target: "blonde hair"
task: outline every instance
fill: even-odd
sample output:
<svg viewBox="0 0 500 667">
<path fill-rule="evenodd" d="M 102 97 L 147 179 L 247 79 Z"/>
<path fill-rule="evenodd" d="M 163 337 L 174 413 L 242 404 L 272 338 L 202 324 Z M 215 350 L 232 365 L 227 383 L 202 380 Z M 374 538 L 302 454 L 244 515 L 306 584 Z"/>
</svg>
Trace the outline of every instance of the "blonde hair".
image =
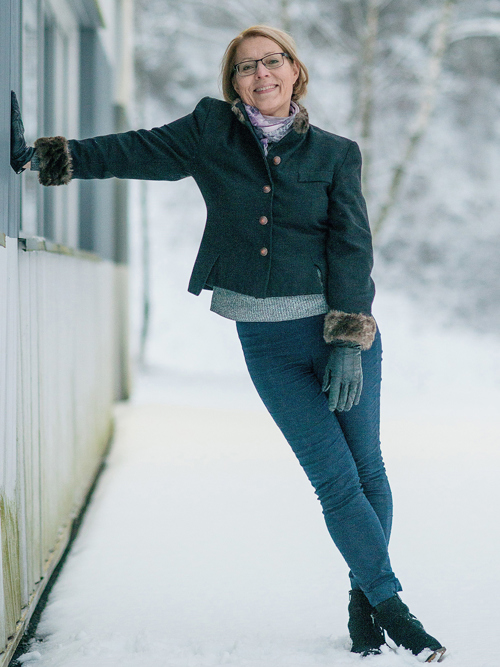
<svg viewBox="0 0 500 667">
<path fill-rule="evenodd" d="M 279 29 L 264 25 L 255 25 L 243 31 L 228 44 L 221 63 L 221 85 L 224 98 L 227 102 L 232 102 L 240 96 L 238 94 L 234 88 L 233 83 L 235 74 L 234 70 L 237 48 L 246 38 L 255 37 L 265 37 L 275 42 L 289 57 L 292 63 L 296 63 L 299 68 L 299 75 L 293 87 L 292 100 L 298 102 L 307 93 L 307 86 L 309 78 L 306 66 L 302 63 L 298 57 L 295 43 L 292 37 L 287 33 Z"/>
</svg>

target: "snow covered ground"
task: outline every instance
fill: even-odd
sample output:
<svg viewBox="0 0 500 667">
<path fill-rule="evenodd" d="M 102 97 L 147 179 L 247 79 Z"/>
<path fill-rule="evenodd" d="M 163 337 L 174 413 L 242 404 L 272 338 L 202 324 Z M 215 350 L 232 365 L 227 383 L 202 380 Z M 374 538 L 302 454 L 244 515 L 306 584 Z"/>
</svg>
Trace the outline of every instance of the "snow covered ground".
<svg viewBox="0 0 500 667">
<path fill-rule="evenodd" d="M 51 667 L 201 667 L 219 665 L 242 667 L 304 667 L 359 664 L 360 658 L 348 652 L 347 617 L 347 569 L 328 537 L 319 507 L 311 487 L 272 421 L 261 407 L 249 380 L 241 373 L 217 375 L 157 367 L 139 377 L 133 402 L 118 406 L 116 436 L 110 459 L 71 555 L 53 591 L 39 627 L 41 638 L 27 658 Z M 392 547 L 393 565 L 404 586 L 403 598 L 427 628 L 449 647 L 449 667 L 497 667 L 500 587 L 498 502 L 499 434 L 498 347 L 493 342 L 416 326 L 410 306 L 388 295 L 379 295 L 378 317 L 386 339 L 383 436 L 385 457 L 395 497 L 395 520 Z M 363 666 L 394 667 L 417 664 L 410 654 L 387 651 L 381 656 L 364 659 Z M 237 344 L 227 352 L 238 359 Z"/>
<path fill-rule="evenodd" d="M 177 196 L 163 183 L 151 203 L 154 238 L 152 272 L 153 319 L 146 368 L 138 375 L 132 402 L 118 406 L 116 435 L 110 458 L 71 554 L 55 586 L 39 627 L 40 638 L 24 658 L 26 664 L 55 667 L 325 667 L 362 664 L 368 667 L 402 667 L 418 664 L 413 656 L 403 651 L 362 659 L 348 652 L 347 617 L 347 568 L 329 539 L 315 495 L 289 448 L 261 405 L 245 372 L 234 324 L 210 313 L 208 293 L 197 299 L 184 292 L 200 234 L 203 211 L 189 181 L 176 185 Z M 403 598 L 411 609 L 450 650 L 445 663 L 451 667 L 497 667 L 500 590 L 498 496 L 500 417 L 500 343 L 493 337 L 440 328 L 435 317 L 392 293 L 379 293 L 374 308 L 384 340 L 383 448 L 395 499 L 395 520 L 391 549 L 393 565 L 404 586 Z M 133 257 L 135 309 L 140 289 L 137 249 Z"/>
</svg>

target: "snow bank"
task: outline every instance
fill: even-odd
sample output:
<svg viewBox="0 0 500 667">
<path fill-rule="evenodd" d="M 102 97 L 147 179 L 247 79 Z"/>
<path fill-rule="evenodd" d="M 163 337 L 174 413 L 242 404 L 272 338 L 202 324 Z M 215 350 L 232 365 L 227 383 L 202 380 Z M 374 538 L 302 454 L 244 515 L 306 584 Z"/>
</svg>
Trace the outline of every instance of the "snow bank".
<svg viewBox="0 0 500 667">
<path fill-rule="evenodd" d="M 347 569 L 329 538 L 312 488 L 269 416 L 264 411 L 138 404 L 118 406 L 115 445 L 74 549 L 54 589 L 39 626 L 40 640 L 30 650 L 41 654 L 37 664 L 53 667 L 201 667 L 224 664 L 236 667 L 304 667 L 360 664 L 357 656 L 349 654 L 347 630 Z M 385 420 L 383 434 L 385 456 L 395 498 L 395 519 L 391 553 L 394 567 L 403 584 L 405 602 L 450 649 L 446 664 L 457 667 L 496 667 L 498 660 L 494 643 L 500 622 L 498 553 L 500 540 L 497 517 L 498 424 L 456 418 L 447 420 Z M 386 650 L 383 656 L 365 659 L 363 666 L 396 667 L 417 664 L 411 654 Z"/>
</svg>

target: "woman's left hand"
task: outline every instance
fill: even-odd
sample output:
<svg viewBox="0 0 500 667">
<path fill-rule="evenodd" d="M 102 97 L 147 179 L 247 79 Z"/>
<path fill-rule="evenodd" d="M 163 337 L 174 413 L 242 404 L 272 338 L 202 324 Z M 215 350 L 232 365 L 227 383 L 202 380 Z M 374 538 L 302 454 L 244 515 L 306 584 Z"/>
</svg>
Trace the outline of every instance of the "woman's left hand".
<svg viewBox="0 0 500 667">
<path fill-rule="evenodd" d="M 24 127 L 18 101 L 15 92 L 11 90 L 11 146 L 10 163 L 13 170 L 19 175 L 31 160 L 36 150 L 32 147 L 27 146 L 24 134 Z"/>
<path fill-rule="evenodd" d="M 328 402 L 330 411 L 347 411 L 359 403 L 363 384 L 363 377 L 361 359 L 361 349 L 357 346 L 351 346 L 344 344 L 333 344 L 325 371 L 322 390 L 329 393 Z"/>
</svg>

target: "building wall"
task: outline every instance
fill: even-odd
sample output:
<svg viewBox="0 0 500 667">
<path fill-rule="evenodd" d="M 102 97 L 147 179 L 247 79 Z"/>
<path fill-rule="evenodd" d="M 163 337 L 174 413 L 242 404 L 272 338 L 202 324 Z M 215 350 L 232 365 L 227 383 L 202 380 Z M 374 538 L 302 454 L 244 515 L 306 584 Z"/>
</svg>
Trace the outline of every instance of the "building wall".
<svg viewBox="0 0 500 667">
<path fill-rule="evenodd" d="M 41 188 L 34 171 L 16 175 L 9 166 L 10 89 L 17 91 L 29 144 L 39 136 L 59 134 L 74 138 L 126 129 L 132 79 L 131 57 L 122 46 L 131 40 L 132 0 L 1 0 L 0 11 L 0 255 L 0 667 L 6 665 L 69 538 L 71 526 L 94 479 L 111 436 L 113 402 L 128 395 L 127 288 L 127 184 L 111 179 L 104 182 L 73 183 L 56 188 Z"/>
</svg>

